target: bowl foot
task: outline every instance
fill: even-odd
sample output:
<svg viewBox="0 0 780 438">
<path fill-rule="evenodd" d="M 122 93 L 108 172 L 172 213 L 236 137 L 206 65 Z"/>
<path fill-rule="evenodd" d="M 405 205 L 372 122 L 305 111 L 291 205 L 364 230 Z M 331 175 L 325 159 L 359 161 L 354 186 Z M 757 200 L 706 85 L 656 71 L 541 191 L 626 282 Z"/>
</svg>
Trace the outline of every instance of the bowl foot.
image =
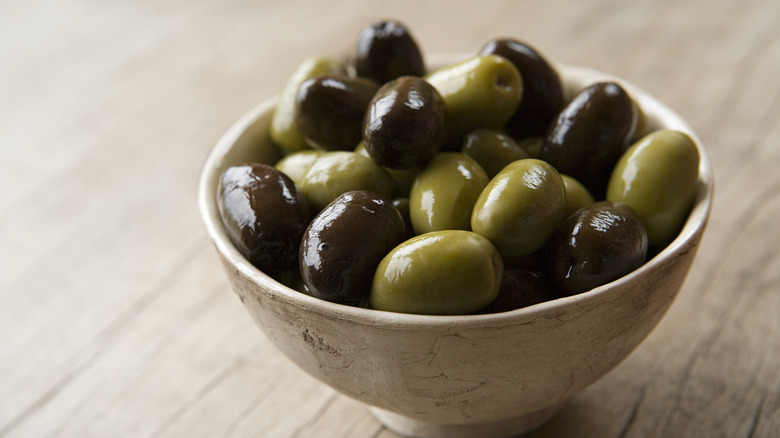
<svg viewBox="0 0 780 438">
<path fill-rule="evenodd" d="M 516 417 L 486 423 L 462 425 L 446 425 L 427 423 L 407 417 L 376 407 L 369 408 L 374 417 L 394 433 L 407 437 L 422 438 L 502 438 L 517 437 L 535 430 L 553 418 L 562 407 L 564 403 L 559 403 L 542 409 Z"/>
</svg>

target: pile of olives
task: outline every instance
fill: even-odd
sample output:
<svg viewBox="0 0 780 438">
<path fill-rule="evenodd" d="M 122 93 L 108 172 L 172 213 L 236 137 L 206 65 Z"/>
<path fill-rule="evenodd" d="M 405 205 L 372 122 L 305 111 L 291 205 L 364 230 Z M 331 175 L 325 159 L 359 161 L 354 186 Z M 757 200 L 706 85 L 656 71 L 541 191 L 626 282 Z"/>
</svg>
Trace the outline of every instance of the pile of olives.
<svg viewBox="0 0 780 438">
<path fill-rule="evenodd" d="M 420 48 L 404 24 L 389 19 L 363 28 L 347 61 L 341 62 L 324 57 L 312 57 L 301 62 L 282 90 L 271 121 L 270 139 L 284 157 L 274 165 L 251 163 L 230 167 L 222 176 L 218 191 L 219 212 L 231 240 L 255 267 L 302 292 L 337 303 L 388 311 L 424 314 L 468 314 L 506 311 L 590 290 L 632 272 L 675 238 L 689 214 L 698 177 L 699 155 L 693 140 L 681 131 L 661 130 L 648 131 L 640 108 L 625 89 L 616 82 L 596 82 L 567 99 L 558 72 L 535 48 L 512 39 L 493 39 L 471 58 L 428 72 Z"/>
</svg>

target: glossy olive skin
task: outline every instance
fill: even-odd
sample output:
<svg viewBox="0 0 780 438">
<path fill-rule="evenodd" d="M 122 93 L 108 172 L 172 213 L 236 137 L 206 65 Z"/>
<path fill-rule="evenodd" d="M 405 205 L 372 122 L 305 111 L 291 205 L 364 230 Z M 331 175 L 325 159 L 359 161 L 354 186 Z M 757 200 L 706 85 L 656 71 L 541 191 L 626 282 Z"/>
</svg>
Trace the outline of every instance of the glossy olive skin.
<svg viewBox="0 0 780 438">
<path fill-rule="evenodd" d="M 304 283 L 313 296 L 329 301 L 351 305 L 359 305 L 366 300 L 377 265 L 386 254 L 402 241 L 404 234 L 404 223 L 400 213 L 395 209 L 389 199 L 368 191 L 350 191 L 339 196 L 312 220 L 301 241 L 299 257 L 301 277 Z"/>
<path fill-rule="evenodd" d="M 418 175 L 414 182 L 409 195 L 409 202 L 411 222 L 416 234 L 444 230 L 470 230 L 470 220 L 474 204 L 489 181 L 487 174 L 476 161 L 464 154 L 453 152 L 443 152 L 436 155 Z"/>
<path fill-rule="evenodd" d="M 254 266 L 270 275 L 275 275 L 282 271 L 294 269 L 297 262 L 298 247 L 304 232 L 311 218 L 310 212 L 306 202 L 299 192 L 293 181 L 273 167 L 263 164 L 247 164 L 228 168 L 222 175 L 218 188 L 217 203 L 222 221 L 232 242 L 239 250 Z"/>
<path fill-rule="evenodd" d="M 394 182 L 390 174 L 383 168 L 370 159 L 358 153 L 345 151 L 324 152 L 309 168 L 303 176 L 299 184 L 299 189 L 307 201 L 313 213 L 317 213 L 340 195 L 346 192 L 356 190 L 368 190 L 389 198 L 392 196 Z"/>
<path fill-rule="evenodd" d="M 301 84 L 296 95 L 295 122 L 301 134 L 312 148 L 328 151 L 339 150 L 353 150 L 361 140 L 363 119 L 369 103 L 380 86 L 377 82 L 364 78 L 335 74 L 325 74 L 308 79 Z"/>
<path fill-rule="evenodd" d="M 437 315 L 454 315 L 475 313 L 494 300 L 498 292 L 503 271 L 503 261 L 495 248 L 487 239 L 473 232 L 458 230 L 445 230 L 419 235 L 400 244 L 384 257 L 378 266 L 371 287 L 369 306 L 374 309 L 394 312 Z"/>
<path fill-rule="evenodd" d="M 445 143 L 454 144 L 456 149 L 460 148 L 463 135 L 471 130 L 482 128 L 500 129 L 512 117 L 519 105 L 523 94 L 523 83 L 517 68 L 505 58 L 495 55 L 479 55 L 445 67 L 426 76 L 426 80 L 434 86 L 445 102 L 446 112 Z"/>
<path fill-rule="evenodd" d="M 360 33 L 353 51 L 350 55 L 349 65 L 357 76 L 368 78 L 382 84 L 405 75 L 422 76 L 425 72 L 425 63 L 419 46 L 404 24 L 394 20 L 387 20 L 374 23 L 364 28 Z"/>
<path fill-rule="evenodd" d="M 398 210 L 402 217 L 404 221 L 405 225 L 405 233 L 404 240 L 414 237 L 416 234 L 413 229 L 411 223 L 409 204 L 408 198 L 394 198 L 392 201 L 393 206 Z"/>
<path fill-rule="evenodd" d="M 595 201 L 592 195 L 579 181 L 568 175 L 561 175 L 563 180 L 566 193 L 565 205 L 564 210 L 565 210 L 564 217 L 567 217 L 573 214 L 581 208 L 585 207 L 595 202 Z"/>
<path fill-rule="evenodd" d="M 285 174 L 298 185 L 299 185 L 303 177 L 308 170 L 323 153 L 322 151 L 307 149 L 292 153 L 279 160 L 274 166 L 276 169 Z"/>
<path fill-rule="evenodd" d="M 438 92 L 424 79 L 414 76 L 403 76 L 384 84 L 373 97 L 366 112 L 363 127 L 363 142 L 368 153 L 379 165 L 395 169 L 407 169 L 423 165 L 437 153 L 443 140 L 445 115 L 444 102 Z"/>
<path fill-rule="evenodd" d="M 526 43 L 510 39 L 497 39 L 489 42 L 480 50 L 480 54 L 492 54 L 502 56 L 509 60 L 518 70 L 522 78 L 523 90 L 523 97 L 519 106 L 514 114 L 504 127 L 510 136 L 517 139 L 545 134 L 551 123 L 564 104 L 563 88 L 558 73 L 540 53 Z"/>
<path fill-rule="evenodd" d="M 345 73 L 344 66 L 336 61 L 326 57 L 312 56 L 303 60 L 288 79 L 281 91 L 279 98 L 273 113 L 269 132 L 272 141 L 281 148 L 284 153 L 288 154 L 310 148 L 298 129 L 295 119 L 296 96 L 300 85 L 305 81 L 321 74 L 336 73 Z"/>
<path fill-rule="evenodd" d="M 509 269 L 505 266 L 499 291 L 496 299 L 478 313 L 496 313 L 514 310 L 558 298 L 559 293 L 544 271 L 529 269 Z"/>
<path fill-rule="evenodd" d="M 625 204 L 600 201 L 578 211 L 563 222 L 545 250 L 548 258 L 550 276 L 558 289 L 567 296 L 583 292 L 617 279 L 636 269 L 645 262 L 648 250 L 647 233 L 638 216 Z"/>
<path fill-rule="evenodd" d="M 507 166 L 492 179 L 480 195 L 474 206 L 471 221 L 472 230 L 488 238 L 506 258 L 526 256 L 542 248 L 564 218 L 565 196 L 565 187 L 561 176 L 552 166 L 541 160 L 530 158 L 516 161 Z"/>
<path fill-rule="evenodd" d="M 621 86 L 613 82 L 600 82 L 587 87 L 562 109 L 546 134 L 539 158 L 552 164 L 559 172 L 572 176 L 583 184 L 598 199 L 603 199 L 612 168 L 626 149 L 633 138 L 637 124 L 637 108 L 632 99 Z"/>
<path fill-rule="evenodd" d="M 495 176 L 499 171 L 512 162 L 520 159 L 529 158 L 528 153 L 517 144 L 512 138 L 497 130 L 491 129 L 478 129 L 465 135 L 463 139 L 463 145 L 460 151 L 476 160 L 491 178 Z"/>
<path fill-rule="evenodd" d="M 647 135 L 635 143 L 620 159 L 614 169 L 607 191 L 607 200 L 626 203 L 638 214 L 646 228 L 651 245 L 664 245 L 670 242 L 677 236 L 689 213 L 695 194 L 700 158 L 694 141 L 685 133 L 669 130 L 659 130 Z"/>
</svg>

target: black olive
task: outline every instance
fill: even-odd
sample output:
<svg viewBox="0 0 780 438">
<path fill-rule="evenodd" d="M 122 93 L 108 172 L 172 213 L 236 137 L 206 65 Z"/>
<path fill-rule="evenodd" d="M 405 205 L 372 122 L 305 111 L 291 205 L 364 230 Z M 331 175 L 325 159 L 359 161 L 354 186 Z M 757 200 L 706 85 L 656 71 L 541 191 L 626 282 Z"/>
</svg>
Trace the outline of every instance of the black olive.
<svg viewBox="0 0 780 438">
<path fill-rule="evenodd" d="M 634 136 L 638 118 L 637 107 L 631 98 L 621 86 L 613 82 L 602 82 L 591 85 L 581 92 L 561 110 L 545 136 L 539 158 L 553 165 L 560 173 L 568 175 L 580 181 L 596 199 L 603 199 L 612 168 L 629 145 Z"/>
<path fill-rule="evenodd" d="M 424 61 L 419 47 L 405 26 L 401 22 L 391 20 L 378 22 L 364 28 L 359 35 L 354 49 L 351 55 L 349 63 L 356 75 L 374 80 L 381 84 L 402 76 L 408 75 L 421 76 L 425 73 Z"/>
<path fill-rule="evenodd" d="M 247 164 L 228 168 L 222 175 L 219 186 L 217 200 L 222 221 L 232 242 L 253 265 L 271 275 L 296 268 L 298 248 L 304 232 L 311 218 L 307 204 L 291 179 L 273 167 L 263 164 Z"/>
<path fill-rule="evenodd" d="M 362 125 L 365 113 L 372 98 L 379 88 L 379 84 L 369 79 L 353 77 L 337 74 L 325 74 L 306 80 L 300 86 L 296 97 L 295 122 L 299 131 L 309 145 L 316 149 L 329 151 L 340 150 L 354 150 L 362 139 Z"/>
<path fill-rule="evenodd" d="M 500 288 L 496 299 L 479 313 L 496 313 L 514 310 L 558 298 L 558 292 L 544 271 L 523 268 L 521 269 L 508 269 L 503 272 Z"/>
<path fill-rule="evenodd" d="M 523 85 L 523 96 L 519 106 L 513 116 L 506 124 L 504 128 L 509 135 L 516 139 L 521 139 L 533 136 L 540 136 L 544 134 L 564 104 L 563 88 L 558 73 L 539 52 L 527 44 L 512 39 L 497 39 L 490 42 L 483 47 L 479 53 L 484 55 L 491 54 L 502 56 L 514 64 L 520 73 Z"/>
<path fill-rule="evenodd" d="M 601 201 L 583 208 L 563 221 L 546 248 L 550 275 L 557 288 L 567 295 L 580 293 L 617 279 L 633 271 L 643 264 L 647 258 L 648 244 L 647 232 L 635 212 L 625 204 L 606 201 Z"/>
<path fill-rule="evenodd" d="M 385 255 L 403 240 L 405 233 L 405 225 L 401 215 L 389 199 L 369 191 L 359 190 L 344 193 L 322 210 L 310 223 L 301 242 L 299 257 L 301 276 L 305 285 L 314 296 L 326 300 L 351 305 L 358 305 L 367 299 L 373 277 L 379 263 Z"/>
<path fill-rule="evenodd" d="M 424 79 L 413 76 L 402 76 L 383 85 L 372 99 L 366 112 L 363 128 L 363 139 L 366 151 L 380 165 L 395 169 L 407 169 L 425 164 L 437 153 L 444 136 L 444 118 L 445 114 L 444 103 L 438 92 Z"/>
</svg>

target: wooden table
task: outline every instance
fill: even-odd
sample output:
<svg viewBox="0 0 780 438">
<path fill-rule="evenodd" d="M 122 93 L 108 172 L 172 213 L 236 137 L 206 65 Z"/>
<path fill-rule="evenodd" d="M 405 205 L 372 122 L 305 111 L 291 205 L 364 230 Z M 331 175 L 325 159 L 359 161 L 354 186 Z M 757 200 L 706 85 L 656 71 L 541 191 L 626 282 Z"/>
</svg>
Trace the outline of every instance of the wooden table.
<svg viewBox="0 0 780 438">
<path fill-rule="evenodd" d="M 561 413 L 532 437 L 780 437 L 780 151 L 780 2 L 769 0 L 719 1 L 494 1 L 466 2 L 398 0 L 325 2 L 65 0 L 54 2 L 4 0 L 0 5 L 0 326 L 0 437 L 393 437 L 359 404 L 305 375 L 272 347 L 230 291 L 194 202 L 199 172 L 208 151 L 231 123 L 260 101 L 276 93 L 301 59 L 310 54 L 344 55 L 362 26 L 379 18 L 394 17 L 407 23 L 426 53 L 473 52 L 494 36 L 512 36 L 532 43 L 550 59 L 602 69 L 625 78 L 656 95 L 689 121 L 710 151 L 717 183 L 714 211 L 700 252 L 681 294 L 651 336 L 620 366 L 568 403 Z"/>
</svg>

